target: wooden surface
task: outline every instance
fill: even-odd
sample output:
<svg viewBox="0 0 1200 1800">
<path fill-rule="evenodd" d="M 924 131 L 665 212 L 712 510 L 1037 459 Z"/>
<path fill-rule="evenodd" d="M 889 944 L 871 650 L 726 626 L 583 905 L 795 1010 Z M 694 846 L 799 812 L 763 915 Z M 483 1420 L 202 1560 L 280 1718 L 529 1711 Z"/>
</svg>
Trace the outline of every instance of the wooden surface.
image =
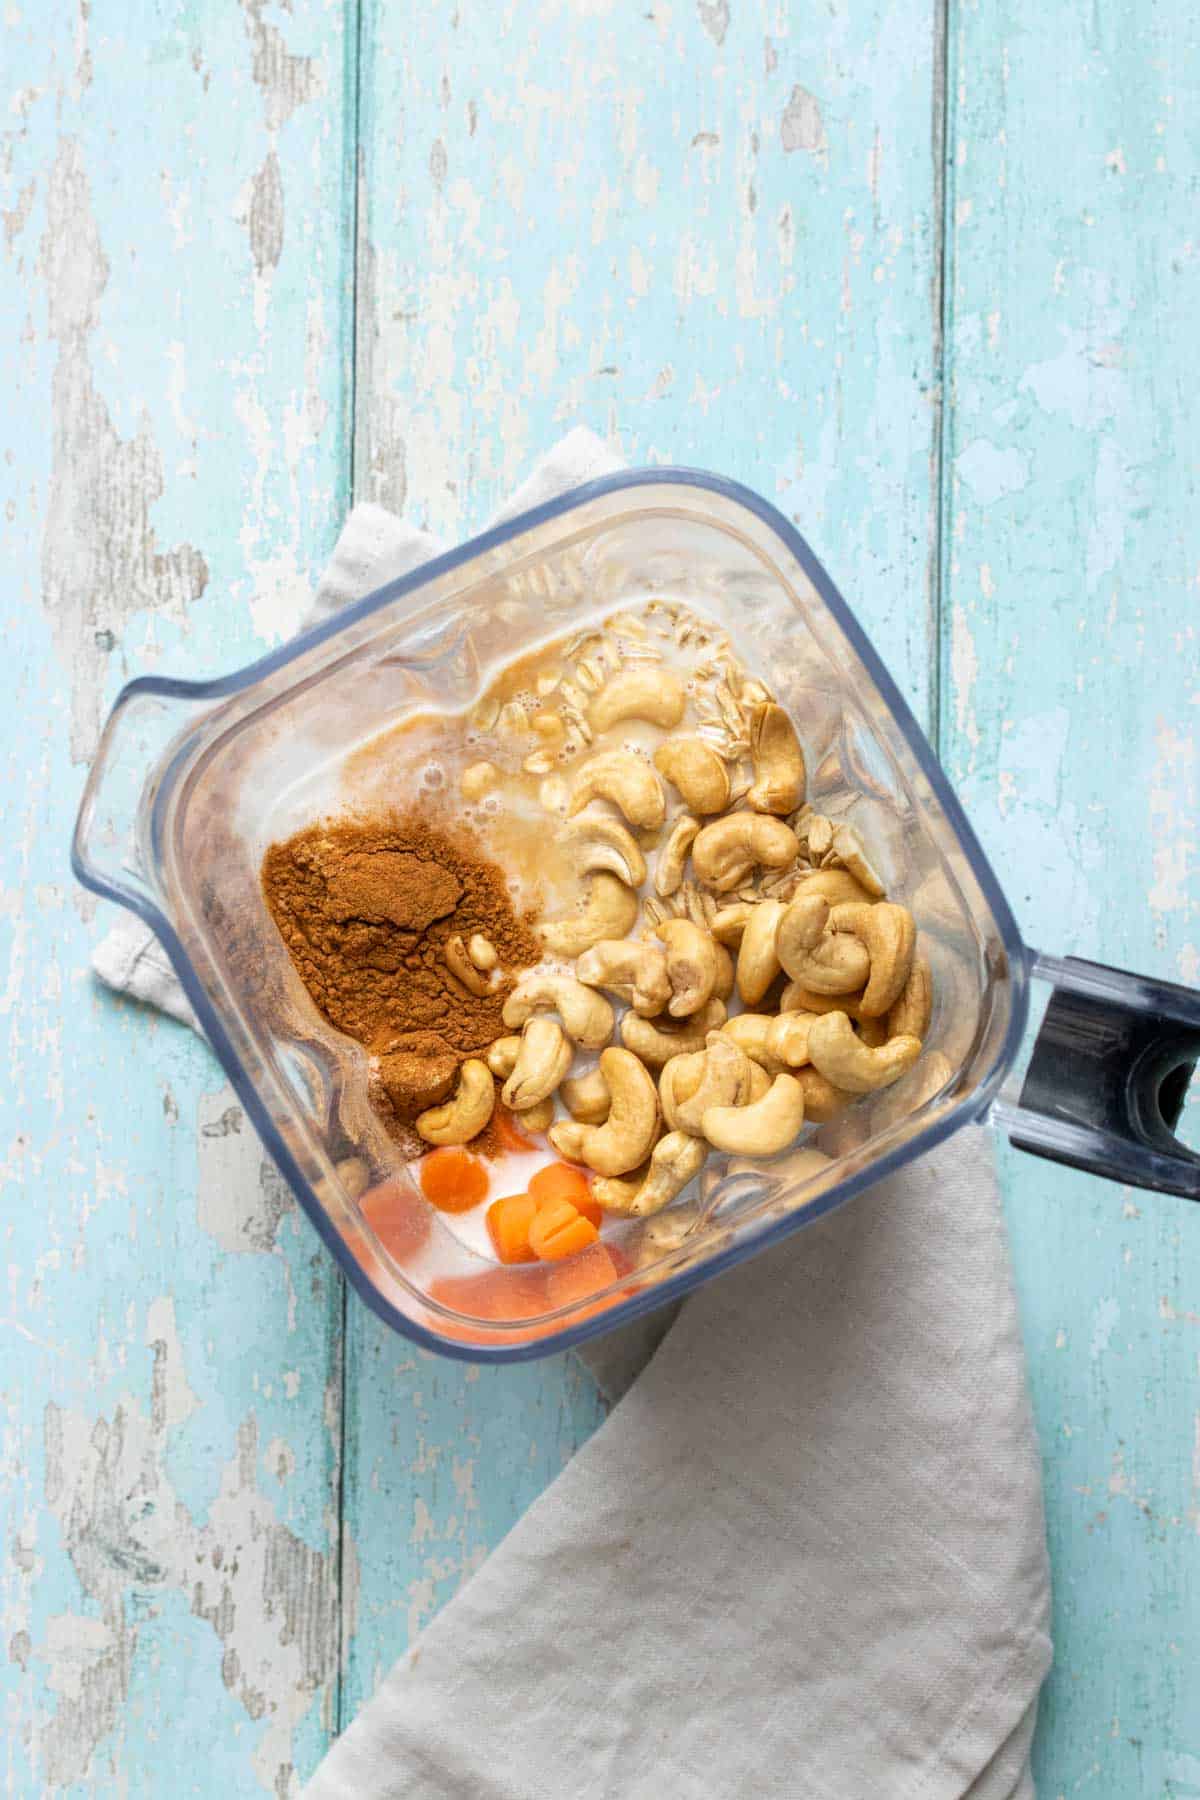
<svg viewBox="0 0 1200 1800">
<path fill-rule="evenodd" d="M 207 1052 L 185 1030 L 94 990 L 86 962 L 105 920 L 69 882 L 64 848 L 99 723 L 120 682 L 140 670 L 225 671 L 290 629 L 352 494 L 383 499 L 450 537 L 478 525 L 542 447 L 577 420 L 607 432 L 630 460 L 694 461 L 744 479 L 794 516 L 835 573 L 934 735 L 1032 941 L 1192 981 L 1199 977 L 1196 376 L 1198 12 L 1180 0 L 1150 7 L 877 0 L 815 8 L 730 0 L 327 6 L 316 0 L 12 0 L 0 25 L 0 417 L 5 646 L 0 1128 L 3 1776 L 10 1794 L 292 1794 L 383 1672 L 600 1418 L 597 1397 L 571 1361 L 485 1374 L 413 1354 L 348 1299 L 262 1157 Z M 1047 1486 L 1058 1644 L 1035 1752 L 1041 1794 L 1200 1795 L 1200 1212 L 1010 1156 L 1004 1176 Z"/>
</svg>

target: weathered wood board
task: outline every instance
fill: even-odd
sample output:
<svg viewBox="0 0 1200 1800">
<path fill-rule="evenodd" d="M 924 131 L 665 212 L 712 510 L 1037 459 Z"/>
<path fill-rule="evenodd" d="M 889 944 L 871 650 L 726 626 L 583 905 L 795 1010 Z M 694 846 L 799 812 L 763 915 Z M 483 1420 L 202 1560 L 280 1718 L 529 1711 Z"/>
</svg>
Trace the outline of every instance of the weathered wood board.
<svg viewBox="0 0 1200 1800">
<path fill-rule="evenodd" d="M 64 847 L 101 717 L 121 681 L 144 668 L 228 669 L 291 629 L 353 493 L 402 508 L 447 538 L 480 525 L 544 446 L 578 420 L 607 432 L 630 460 L 698 462 L 748 481 L 795 517 L 834 572 L 932 731 L 1035 942 L 1196 980 L 1197 412 L 1190 398 L 1197 25 L 1186 9 L 985 7 L 912 0 L 810 11 L 765 0 L 544 0 L 537 6 L 334 4 L 25 0 L 0 25 L 2 615 L 14 674 L 3 720 L 2 1234 L 6 1291 L 0 1314 L 3 1775 L 10 1793 L 292 1793 L 388 1666 L 601 1417 L 596 1394 L 570 1359 L 486 1374 L 412 1353 L 347 1296 L 264 1160 L 206 1051 L 184 1029 L 95 991 L 85 967 L 103 918 L 70 884 Z M 1040 1793 L 1124 1796 L 1200 1792 L 1200 1413 L 1200 1216 L 1012 1156 L 1005 1177 L 1047 1483 L 1059 1646 L 1036 1748 Z"/>
</svg>

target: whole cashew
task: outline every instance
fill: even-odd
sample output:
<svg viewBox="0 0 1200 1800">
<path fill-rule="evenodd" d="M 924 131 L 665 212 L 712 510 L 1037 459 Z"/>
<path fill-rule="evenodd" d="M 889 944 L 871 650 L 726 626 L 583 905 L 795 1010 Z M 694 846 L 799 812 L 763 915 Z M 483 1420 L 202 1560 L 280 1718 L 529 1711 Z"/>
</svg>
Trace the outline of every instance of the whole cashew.
<svg viewBox="0 0 1200 1800">
<path fill-rule="evenodd" d="M 806 777 L 804 757 L 794 726 L 786 711 L 776 703 L 766 702 L 753 707 L 750 724 L 750 744 L 756 779 L 747 796 L 749 804 L 756 812 L 783 815 L 793 812 L 803 800 Z"/>
<path fill-rule="evenodd" d="M 583 1162 L 603 1176 L 624 1175 L 644 1161 L 654 1143 L 659 1125 L 658 1096 L 654 1081 L 640 1060 L 627 1049 L 609 1048 L 602 1053 L 599 1068 L 611 1092 L 611 1108 L 605 1124 L 597 1126 L 561 1123 L 550 1128 L 550 1141 L 561 1154 Z"/>
<path fill-rule="evenodd" d="M 720 909 L 710 922 L 710 930 L 714 938 L 723 945 L 735 947 L 739 945 L 750 917 L 755 908 L 755 902 L 734 902 Z"/>
<path fill-rule="evenodd" d="M 780 1013 L 805 1012 L 815 1014 L 822 1014 L 833 1011 L 845 1011 L 852 1020 L 859 1020 L 859 1002 L 860 996 L 852 993 L 832 994 L 819 993 L 800 982 L 792 980 L 783 989 L 780 1001 Z"/>
<path fill-rule="evenodd" d="M 774 1016 L 747 1012 L 736 1016 L 722 1026 L 722 1034 L 732 1039 L 749 1057 L 773 1074 L 797 1068 L 809 1061 L 808 1037 L 813 1015 L 795 1012 Z"/>
<path fill-rule="evenodd" d="M 680 724 L 686 705 L 686 690 L 680 677 L 671 671 L 658 667 L 627 669 L 613 676 L 593 699 L 590 708 L 590 722 L 596 732 L 602 732 L 624 719 L 639 718 L 668 729 Z"/>
<path fill-rule="evenodd" d="M 827 902 L 816 895 L 791 900 L 779 920 L 776 938 L 776 954 L 789 977 L 818 992 L 840 993 L 858 990 L 868 980 L 871 956 L 858 938 L 845 934 L 839 937 L 827 929 L 831 916 Z"/>
<path fill-rule="evenodd" d="M 668 1132 L 654 1147 L 648 1168 L 639 1181 L 597 1179 L 592 1188 L 593 1196 L 602 1207 L 619 1215 L 638 1218 L 650 1217 L 668 1206 L 699 1172 L 708 1154 L 708 1146 L 703 1139 L 680 1132 Z"/>
<path fill-rule="evenodd" d="M 452 976 L 471 993 L 477 996 L 486 996 L 491 990 L 491 985 L 486 975 L 476 968 L 470 958 L 467 947 L 461 935 L 456 933 L 447 938 L 443 948 L 443 959 Z"/>
<path fill-rule="evenodd" d="M 828 1079 L 813 1067 L 805 1067 L 795 1071 L 796 1078 L 800 1083 L 804 1094 L 806 1118 L 810 1123 L 819 1124 L 829 1123 L 844 1111 L 854 1097 L 851 1093 L 834 1086 Z"/>
<path fill-rule="evenodd" d="M 576 816 L 592 799 L 604 798 L 616 805 L 630 825 L 644 829 L 657 829 L 665 819 L 665 796 L 659 777 L 648 763 L 631 751 L 613 750 L 596 753 L 581 764 L 572 783 L 568 817 Z"/>
<path fill-rule="evenodd" d="M 831 851 L 839 860 L 844 868 L 866 891 L 869 898 L 876 900 L 883 898 L 886 891 L 883 883 L 867 857 L 861 839 L 853 826 L 844 824 L 837 826 L 832 838 Z"/>
<path fill-rule="evenodd" d="M 933 993 L 931 968 L 928 959 L 918 951 L 914 956 L 908 979 L 900 996 L 887 1014 L 887 1031 L 889 1036 L 910 1035 L 923 1039 L 927 1036 L 931 1019 Z"/>
<path fill-rule="evenodd" d="M 555 920 L 544 921 L 535 929 L 551 954 L 575 958 L 601 939 L 625 936 L 632 928 L 637 919 L 638 905 L 636 894 L 613 874 L 602 871 L 591 876 L 591 885 L 587 902 L 580 913 Z"/>
<path fill-rule="evenodd" d="M 714 998 L 700 1012 L 685 1020 L 681 1027 L 668 1028 L 629 1012 L 620 1021 L 620 1032 L 623 1044 L 650 1067 L 660 1067 L 677 1055 L 699 1052 L 704 1049 L 708 1032 L 719 1028 L 725 1022 L 726 1010 L 724 1003 Z"/>
<path fill-rule="evenodd" d="M 834 907 L 828 921 L 835 934 L 849 934 L 866 948 L 869 958 L 870 974 L 860 1000 L 860 1012 L 865 1019 L 884 1016 L 899 998 L 907 983 L 914 956 L 916 936 L 912 914 L 904 907 L 888 901 L 873 904 L 849 903 Z"/>
<path fill-rule="evenodd" d="M 633 836 L 619 821 L 599 812 L 586 811 L 562 827 L 559 838 L 571 849 L 576 846 L 572 859 L 580 875 L 606 869 L 631 888 L 639 887 L 646 878 L 646 863 L 642 850 Z"/>
<path fill-rule="evenodd" d="M 677 892 L 683 881 L 686 862 L 693 843 L 700 829 L 699 821 L 685 812 L 675 822 L 660 855 L 654 878 L 655 891 L 662 897 L 668 897 Z"/>
<path fill-rule="evenodd" d="M 636 1013 L 650 1018 L 664 1011 L 672 994 L 666 955 L 660 946 L 652 942 L 622 938 L 602 940 L 590 947 L 576 962 L 578 980 L 592 988 L 602 988 L 613 992 L 633 1006 Z"/>
<path fill-rule="evenodd" d="M 607 1044 L 612 1034 L 614 1023 L 613 1008 L 591 988 L 571 976 L 534 971 L 523 976 L 508 997 L 503 1008 L 503 1021 L 510 1029 L 524 1026 L 536 1011 L 556 1012 L 568 1036 L 583 1049 L 597 1049 Z"/>
<path fill-rule="evenodd" d="M 704 1074 L 705 1052 L 702 1050 L 674 1057 L 663 1066 L 659 1078 L 659 1099 L 665 1125 L 672 1131 L 682 1129 L 678 1109 L 698 1088 Z"/>
<path fill-rule="evenodd" d="M 580 1077 L 564 1080 L 560 1090 L 564 1103 L 575 1121 L 582 1124 L 601 1124 L 607 1118 L 611 1104 L 611 1095 L 601 1070 L 597 1067 Z"/>
<path fill-rule="evenodd" d="M 537 1133 L 544 1133 L 553 1121 L 555 1114 L 554 1095 L 549 1095 L 532 1106 L 515 1110 L 514 1115 L 519 1125 L 525 1129 Z"/>
<path fill-rule="evenodd" d="M 780 870 L 793 862 L 798 852 L 798 841 L 793 831 L 779 819 L 750 812 L 738 812 L 715 821 L 702 829 L 692 846 L 692 860 L 697 880 L 719 892 L 727 892 L 740 885 L 756 865 Z"/>
<path fill-rule="evenodd" d="M 893 1037 L 879 1048 L 869 1048 L 856 1035 L 850 1020 L 844 1012 L 833 1012 L 814 1019 L 809 1030 L 809 1053 L 814 1068 L 835 1086 L 845 1092 L 857 1094 L 872 1092 L 897 1080 L 914 1064 L 921 1051 L 921 1040 L 910 1036 Z"/>
<path fill-rule="evenodd" d="M 457 1145 L 465 1143 L 479 1134 L 490 1121 L 495 1101 L 495 1087 L 492 1075 L 486 1063 L 476 1059 L 469 1059 L 462 1064 L 457 1088 L 450 1100 L 418 1115 L 415 1128 L 424 1141 L 437 1145 Z"/>
<path fill-rule="evenodd" d="M 696 737 L 672 738 L 655 749 L 654 766 L 676 787 L 690 812 L 707 815 L 722 811 L 729 802 L 730 786 L 728 770 L 724 762 L 711 745 Z"/>
<path fill-rule="evenodd" d="M 666 947 L 666 970 L 672 993 L 667 1012 L 674 1018 L 688 1017 L 700 1010 L 712 996 L 720 970 L 716 946 L 709 934 L 684 917 L 661 921 L 656 930 Z"/>
<path fill-rule="evenodd" d="M 516 1062 L 502 1090 L 503 1103 L 514 1111 L 524 1111 L 554 1093 L 568 1072 L 573 1056 L 573 1047 L 558 1021 L 544 1014 L 536 1014 L 525 1023 Z"/>
<path fill-rule="evenodd" d="M 708 1108 L 702 1119 L 703 1136 L 717 1149 L 741 1155 L 768 1156 L 777 1154 L 793 1143 L 803 1126 L 805 1118 L 804 1090 L 799 1081 L 789 1074 L 778 1074 L 764 1096 L 751 1104 L 740 1106 L 719 1105 Z"/>
<path fill-rule="evenodd" d="M 709 1108 L 744 1105 L 750 1097 L 752 1077 L 750 1060 L 734 1041 L 719 1033 L 711 1033 L 706 1048 L 698 1059 L 683 1059 L 689 1066 L 676 1076 L 674 1063 L 667 1063 L 660 1076 L 660 1092 L 664 1116 L 671 1128 L 699 1136 L 703 1134 L 702 1118 Z M 693 1087 L 694 1060 L 699 1062 L 698 1079 Z"/>
<path fill-rule="evenodd" d="M 497 951 L 488 938 L 482 934 L 476 933 L 470 937 L 467 946 L 468 956 L 476 969 L 488 974 L 498 966 L 499 958 Z"/>
<path fill-rule="evenodd" d="M 520 1035 L 510 1035 L 495 1040 L 486 1053 L 486 1059 L 489 1069 L 497 1079 L 506 1080 L 515 1066 L 521 1043 Z"/>
<path fill-rule="evenodd" d="M 737 963 L 737 984 L 739 995 L 745 1005 L 753 1006 L 762 999 L 779 973 L 781 966 L 776 949 L 776 932 L 786 907 L 779 900 L 765 899 L 755 906 L 748 919 L 742 936 Z"/>
<path fill-rule="evenodd" d="M 791 898 L 808 897 L 817 894 L 826 900 L 830 906 L 852 901 L 870 902 L 874 898 L 848 870 L 829 868 L 815 871 L 802 876 Z"/>
</svg>

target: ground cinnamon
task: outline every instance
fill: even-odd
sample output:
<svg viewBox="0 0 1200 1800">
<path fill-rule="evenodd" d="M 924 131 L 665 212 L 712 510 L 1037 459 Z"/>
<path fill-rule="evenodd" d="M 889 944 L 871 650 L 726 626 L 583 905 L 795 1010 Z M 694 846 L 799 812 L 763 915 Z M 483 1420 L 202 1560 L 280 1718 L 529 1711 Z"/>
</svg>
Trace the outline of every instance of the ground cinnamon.
<svg viewBox="0 0 1200 1800">
<path fill-rule="evenodd" d="M 516 916 L 505 876 L 450 826 L 412 812 L 384 818 L 336 820 L 314 825 L 267 849 L 261 879 L 266 901 L 302 982 L 327 1022 L 362 1044 L 373 1056 L 379 1109 L 401 1136 L 418 1113 L 450 1093 L 461 1061 L 484 1052 L 505 1030 L 501 1012 L 515 972 L 538 961 L 541 949 L 526 920 Z M 504 977 L 487 995 L 472 993 L 451 971 L 445 960 L 445 941 L 457 932 L 466 940 L 478 932 L 494 945 Z"/>
</svg>

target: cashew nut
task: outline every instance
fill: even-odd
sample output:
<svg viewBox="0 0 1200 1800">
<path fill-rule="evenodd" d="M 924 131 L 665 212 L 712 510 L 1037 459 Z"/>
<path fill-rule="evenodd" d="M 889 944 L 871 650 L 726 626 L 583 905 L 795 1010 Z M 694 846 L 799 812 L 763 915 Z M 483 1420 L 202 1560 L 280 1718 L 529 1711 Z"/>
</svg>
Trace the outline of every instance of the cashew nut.
<svg viewBox="0 0 1200 1800">
<path fill-rule="evenodd" d="M 905 1035 L 891 1038 L 880 1048 L 870 1049 L 855 1033 L 850 1020 L 844 1012 L 833 1012 L 814 1019 L 809 1030 L 809 1054 L 814 1068 L 836 1087 L 848 1093 L 859 1094 L 872 1092 L 897 1080 L 913 1065 L 921 1051 L 921 1040 Z"/>
<path fill-rule="evenodd" d="M 672 738 L 658 747 L 654 755 L 655 767 L 676 787 L 690 812 L 705 815 L 721 812 L 729 803 L 730 785 L 728 770 L 723 760 L 711 745 L 696 737 Z"/>
<path fill-rule="evenodd" d="M 552 1123 L 555 1115 L 554 1095 L 548 1095 L 532 1106 L 514 1110 L 514 1115 L 519 1126 L 530 1132 L 544 1133 Z"/>
<path fill-rule="evenodd" d="M 932 973 L 928 959 L 918 951 L 914 956 L 908 979 L 900 996 L 887 1014 L 887 1031 L 889 1036 L 909 1035 L 924 1039 L 928 1033 L 932 1012 Z"/>
<path fill-rule="evenodd" d="M 471 993 L 477 996 L 487 995 L 491 990 L 491 985 L 486 975 L 480 972 L 471 961 L 467 947 L 461 935 L 456 933 L 447 939 L 443 948 L 444 961 L 452 976 Z"/>
<path fill-rule="evenodd" d="M 501 772 L 491 761 L 481 761 L 471 765 L 462 772 L 459 783 L 461 795 L 469 802 L 476 802 L 497 786 L 502 778 Z"/>
<path fill-rule="evenodd" d="M 568 975 L 533 972 L 522 977 L 506 1000 L 502 1015 L 504 1023 L 511 1028 L 524 1026 L 534 1013 L 542 1010 L 556 1012 L 568 1036 L 583 1049 L 597 1049 L 608 1043 L 613 1031 L 614 1019 L 612 1007 L 590 987 Z"/>
<path fill-rule="evenodd" d="M 503 1103 L 515 1112 L 528 1109 L 555 1092 L 569 1070 L 573 1055 L 573 1047 L 558 1021 L 544 1014 L 536 1014 L 525 1023 L 515 1065 L 502 1090 Z"/>
<path fill-rule="evenodd" d="M 469 939 L 467 945 L 468 956 L 475 968 L 488 974 L 498 966 L 499 956 L 489 939 L 479 933 L 475 933 Z"/>
<path fill-rule="evenodd" d="M 582 912 L 559 919 L 544 921 L 536 927 L 538 934 L 551 954 L 575 958 L 601 939 L 624 936 L 631 930 L 637 918 L 638 904 L 636 894 L 612 873 L 601 871 L 592 876 L 588 898 Z"/>
<path fill-rule="evenodd" d="M 735 982 L 735 969 L 733 960 L 728 950 L 722 945 L 713 940 L 713 947 L 717 964 L 717 972 L 713 990 L 714 996 L 722 1000 L 728 1000 L 732 994 Z"/>
<path fill-rule="evenodd" d="M 602 940 L 588 949 L 577 961 L 576 972 L 579 981 L 593 988 L 603 988 L 613 992 L 633 1006 L 636 1013 L 650 1018 L 664 1011 L 672 994 L 667 958 L 661 947 L 654 943 L 623 938 Z"/>
<path fill-rule="evenodd" d="M 768 1156 L 777 1154 L 793 1143 L 803 1126 L 805 1118 L 804 1089 L 795 1077 L 781 1073 L 775 1077 L 766 1093 L 755 1102 L 742 1106 L 716 1105 L 705 1111 L 701 1124 L 704 1137 L 717 1149 L 741 1155 Z"/>
<path fill-rule="evenodd" d="M 700 1012 L 685 1020 L 682 1026 L 670 1028 L 640 1017 L 632 1012 L 625 1014 L 619 1024 L 623 1045 L 650 1067 L 660 1067 L 678 1055 L 698 1052 L 704 1049 L 708 1032 L 719 1028 L 726 1020 L 726 1007 L 720 1000 L 712 999 Z"/>
<path fill-rule="evenodd" d="M 616 805 L 630 825 L 645 829 L 655 829 L 663 823 L 665 816 L 665 796 L 659 777 L 648 763 L 631 751 L 611 750 L 593 755 L 580 765 L 572 784 L 568 815 L 574 817 L 593 799 L 604 798 Z"/>
<path fill-rule="evenodd" d="M 564 1103 L 575 1121 L 582 1124 L 602 1124 L 607 1117 L 612 1103 L 607 1082 L 600 1069 L 597 1067 L 582 1076 L 565 1080 L 560 1089 Z"/>
<path fill-rule="evenodd" d="M 752 1077 L 750 1060 L 734 1041 L 718 1032 L 710 1034 L 705 1051 L 700 1056 L 675 1059 L 663 1068 L 660 1078 L 660 1093 L 664 1117 L 671 1128 L 698 1136 L 703 1134 L 702 1119 L 709 1108 L 744 1105 L 750 1097 Z M 681 1061 L 686 1067 L 676 1068 Z"/>
<path fill-rule="evenodd" d="M 833 855 L 837 857 L 843 868 L 864 888 L 871 899 L 882 899 L 886 891 L 883 883 L 867 857 L 861 839 L 853 826 L 842 823 L 834 832 L 830 848 Z"/>
<path fill-rule="evenodd" d="M 679 675 L 660 666 L 629 668 L 613 676 L 593 699 L 590 708 L 590 722 L 596 732 L 603 732 L 624 719 L 638 718 L 668 729 L 680 724 L 686 705 L 686 689 Z"/>
<path fill-rule="evenodd" d="M 675 822 L 660 855 L 654 878 L 655 891 L 662 897 L 668 897 L 677 892 L 683 881 L 686 862 L 693 843 L 700 829 L 699 821 L 685 812 Z"/>
<path fill-rule="evenodd" d="M 710 922 L 709 928 L 714 938 L 724 946 L 738 946 L 750 917 L 755 908 L 755 902 L 734 902 L 718 910 Z"/>
<path fill-rule="evenodd" d="M 870 969 L 870 956 L 862 942 L 848 933 L 838 936 L 829 931 L 830 913 L 828 902 L 816 895 L 793 899 L 786 907 L 779 921 L 776 937 L 776 954 L 789 977 L 818 992 L 838 993 L 856 991 L 867 981 Z"/>
<path fill-rule="evenodd" d="M 806 1119 L 811 1124 L 829 1123 L 844 1111 L 855 1096 L 835 1086 L 823 1075 L 813 1067 L 804 1067 L 793 1072 L 803 1089 L 805 1099 Z"/>
<path fill-rule="evenodd" d="M 708 933 L 687 919 L 674 918 L 661 921 L 656 930 L 666 946 L 666 970 L 672 993 L 667 1012 L 674 1018 L 688 1017 L 700 1010 L 712 996 L 720 970 L 716 945 Z"/>
<path fill-rule="evenodd" d="M 756 781 L 746 796 L 750 806 L 759 813 L 786 815 L 794 811 L 803 800 L 806 777 L 804 757 L 794 726 L 785 709 L 771 701 L 753 707 L 750 723 L 750 743 Z"/>
<path fill-rule="evenodd" d="M 520 1035 L 510 1035 L 495 1040 L 486 1053 L 486 1061 L 493 1075 L 500 1080 L 506 1080 L 514 1068 L 521 1043 Z"/>
<path fill-rule="evenodd" d="M 723 1035 L 729 1037 L 751 1058 L 773 1074 L 785 1069 L 795 1069 L 809 1061 L 808 1035 L 813 1015 L 797 1012 L 787 1013 L 776 1016 L 747 1012 L 728 1020 L 722 1030 Z"/>
<path fill-rule="evenodd" d="M 602 1053 L 599 1068 L 610 1090 L 611 1106 L 607 1120 L 601 1126 L 562 1123 L 551 1127 L 549 1140 L 561 1154 L 584 1163 L 603 1176 L 617 1176 L 627 1173 L 644 1161 L 654 1143 L 659 1125 L 658 1096 L 654 1081 L 640 1060 L 627 1049 L 609 1048 Z"/>
<path fill-rule="evenodd" d="M 605 1209 L 623 1216 L 643 1218 L 656 1214 L 668 1206 L 699 1172 L 708 1154 L 708 1146 L 703 1139 L 674 1131 L 665 1135 L 654 1147 L 648 1168 L 638 1180 L 597 1180 L 592 1187 L 593 1198 Z"/>
<path fill-rule="evenodd" d="M 457 1145 L 465 1143 L 479 1134 L 490 1121 L 495 1101 L 495 1084 L 486 1062 L 471 1058 L 462 1064 L 457 1088 L 450 1100 L 419 1115 L 415 1121 L 417 1133 L 427 1142 L 437 1145 Z"/>
<path fill-rule="evenodd" d="M 780 998 L 780 1013 L 804 1012 L 822 1014 L 833 1011 L 845 1011 L 852 1020 L 859 1020 L 859 995 L 851 993 L 839 994 L 818 993 L 800 982 L 792 980 L 784 988 Z"/>
<path fill-rule="evenodd" d="M 781 901 L 766 898 L 755 906 L 748 919 L 742 936 L 737 963 L 737 983 L 739 995 L 745 1005 L 753 1006 L 762 999 L 779 973 L 781 966 L 776 949 L 776 933 L 785 908 Z"/>
<path fill-rule="evenodd" d="M 826 900 L 830 906 L 852 901 L 870 902 L 874 897 L 848 870 L 831 868 L 814 871 L 803 876 L 798 883 L 792 898 L 818 895 Z"/>
<path fill-rule="evenodd" d="M 798 852 L 798 841 L 794 832 L 778 818 L 751 812 L 739 812 L 715 821 L 701 830 L 692 847 L 693 868 L 699 881 L 719 892 L 728 892 L 741 884 L 757 864 L 780 870 L 793 862 Z"/>
<path fill-rule="evenodd" d="M 860 1013 L 865 1018 L 882 1017 L 896 1003 L 904 989 L 912 966 L 916 940 L 915 925 L 911 914 L 905 907 L 889 902 L 880 902 L 873 904 L 849 903 L 834 907 L 828 919 L 834 934 L 849 934 L 865 948 L 869 958 L 870 974 L 860 1000 Z"/>
<path fill-rule="evenodd" d="M 630 888 L 639 887 L 646 878 L 646 863 L 642 850 L 628 829 L 617 820 L 598 812 L 588 811 L 564 826 L 559 837 L 569 846 L 578 846 L 573 859 L 580 875 L 605 870 L 614 874 Z"/>
</svg>

